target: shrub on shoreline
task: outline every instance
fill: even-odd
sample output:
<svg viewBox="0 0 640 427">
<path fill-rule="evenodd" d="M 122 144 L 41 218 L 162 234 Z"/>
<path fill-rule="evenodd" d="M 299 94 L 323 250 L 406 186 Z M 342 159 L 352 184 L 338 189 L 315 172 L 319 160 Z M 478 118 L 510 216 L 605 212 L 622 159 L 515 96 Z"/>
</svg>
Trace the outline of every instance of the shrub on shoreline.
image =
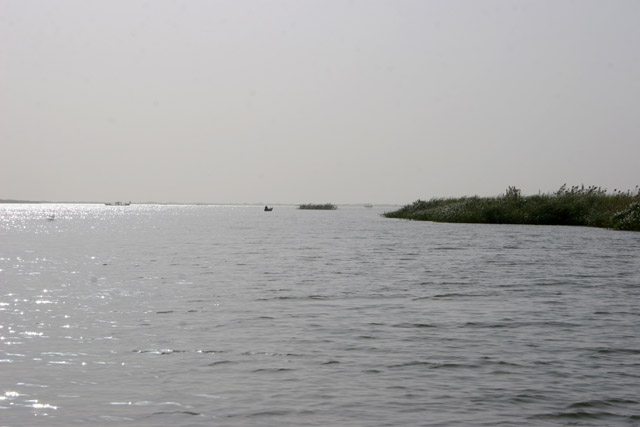
<svg viewBox="0 0 640 427">
<path fill-rule="evenodd" d="M 515 187 L 509 187 L 503 195 L 495 197 L 484 197 L 438 198 L 427 201 L 418 200 L 395 211 L 383 214 L 388 218 L 398 218 L 440 222 L 512 224 L 561 225 L 574 225 L 610 228 L 624 230 L 640 231 L 640 189 L 636 188 L 636 192 L 615 190 L 611 194 L 599 187 L 574 186 L 568 189 L 565 183 L 556 193 L 522 196 L 520 190 Z"/>
</svg>

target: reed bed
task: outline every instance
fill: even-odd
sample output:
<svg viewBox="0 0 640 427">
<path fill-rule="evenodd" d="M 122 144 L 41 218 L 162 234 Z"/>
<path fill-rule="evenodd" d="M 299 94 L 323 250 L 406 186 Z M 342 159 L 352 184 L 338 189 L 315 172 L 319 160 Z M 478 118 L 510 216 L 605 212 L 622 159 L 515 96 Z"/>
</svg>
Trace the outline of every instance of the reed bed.
<svg viewBox="0 0 640 427">
<path fill-rule="evenodd" d="M 428 201 L 418 200 L 395 211 L 383 214 L 388 218 L 398 218 L 442 222 L 510 224 L 565 225 L 598 227 L 622 230 L 640 231 L 640 190 L 637 185 L 635 191 L 608 191 L 599 187 L 574 186 L 569 188 L 564 184 L 556 193 L 522 196 L 520 190 L 515 187 L 508 187 L 505 193 L 496 197 L 435 198 Z"/>
<path fill-rule="evenodd" d="M 338 206 L 328 203 L 324 203 L 326 204 L 303 204 L 299 205 L 299 209 L 308 210 L 336 210 Z"/>
</svg>

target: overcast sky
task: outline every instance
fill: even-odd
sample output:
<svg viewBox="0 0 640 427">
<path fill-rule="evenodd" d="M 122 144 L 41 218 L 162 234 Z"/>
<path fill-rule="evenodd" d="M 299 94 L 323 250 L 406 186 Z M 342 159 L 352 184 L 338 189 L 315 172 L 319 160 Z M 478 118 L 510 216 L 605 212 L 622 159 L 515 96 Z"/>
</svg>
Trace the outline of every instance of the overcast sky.
<svg viewBox="0 0 640 427">
<path fill-rule="evenodd" d="M 497 195 L 513 184 L 525 194 L 556 191 L 563 183 L 633 190 L 640 180 L 640 1 L 636 0 L 352 0 L 94 0 L 0 0 L 0 198 L 63 201 L 135 201 L 238 203 L 409 203 L 419 198 L 471 195 Z"/>
</svg>

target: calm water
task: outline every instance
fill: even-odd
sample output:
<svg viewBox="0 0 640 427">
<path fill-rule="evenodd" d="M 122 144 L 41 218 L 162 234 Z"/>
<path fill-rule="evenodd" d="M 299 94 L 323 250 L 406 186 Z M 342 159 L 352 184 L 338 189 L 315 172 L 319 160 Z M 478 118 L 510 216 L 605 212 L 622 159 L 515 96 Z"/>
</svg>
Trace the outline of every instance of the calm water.
<svg viewBox="0 0 640 427">
<path fill-rule="evenodd" d="M 270 214 L 251 206 L 202 206 L 0 205 L 0 425 L 237 426 L 325 426 L 640 425 L 640 234 L 587 228 L 442 224 L 385 219 L 378 215 L 389 208 L 340 207 L 337 211 L 306 211 L 277 206 Z"/>
</svg>

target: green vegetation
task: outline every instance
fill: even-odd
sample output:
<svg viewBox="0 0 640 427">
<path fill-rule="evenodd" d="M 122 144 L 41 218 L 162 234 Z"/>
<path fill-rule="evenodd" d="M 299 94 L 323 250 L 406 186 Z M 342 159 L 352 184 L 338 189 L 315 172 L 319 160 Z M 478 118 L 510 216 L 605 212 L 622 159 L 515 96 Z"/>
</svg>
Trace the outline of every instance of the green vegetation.
<svg viewBox="0 0 640 427">
<path fill-rule="evenodd" d="M 569 190 L 565 183 L 556 193 L 522 196 L 520 190 L 515 187 L 509 187 L 503 195 L 496 197 L 470 197 L 424 200 L 419 200 L 396 211 L 385 213 L 386 217 L 440 222 L 514 224 L 563 225 L 572 225 L 611 228 L 621 230 L 640 231 L 640 189 L 636 186 L 635 192 L 614 190 L 611 194 L 599 187 L 572 186 Z"/>
<path fill-rule="evenodd" d="M 329 203 L 325 203 L 327 204 L 305 204 L 299 205 L 299 209 L 314 210 L 333 210 L 337 209 L 337 206 Z"/>
</svg>

